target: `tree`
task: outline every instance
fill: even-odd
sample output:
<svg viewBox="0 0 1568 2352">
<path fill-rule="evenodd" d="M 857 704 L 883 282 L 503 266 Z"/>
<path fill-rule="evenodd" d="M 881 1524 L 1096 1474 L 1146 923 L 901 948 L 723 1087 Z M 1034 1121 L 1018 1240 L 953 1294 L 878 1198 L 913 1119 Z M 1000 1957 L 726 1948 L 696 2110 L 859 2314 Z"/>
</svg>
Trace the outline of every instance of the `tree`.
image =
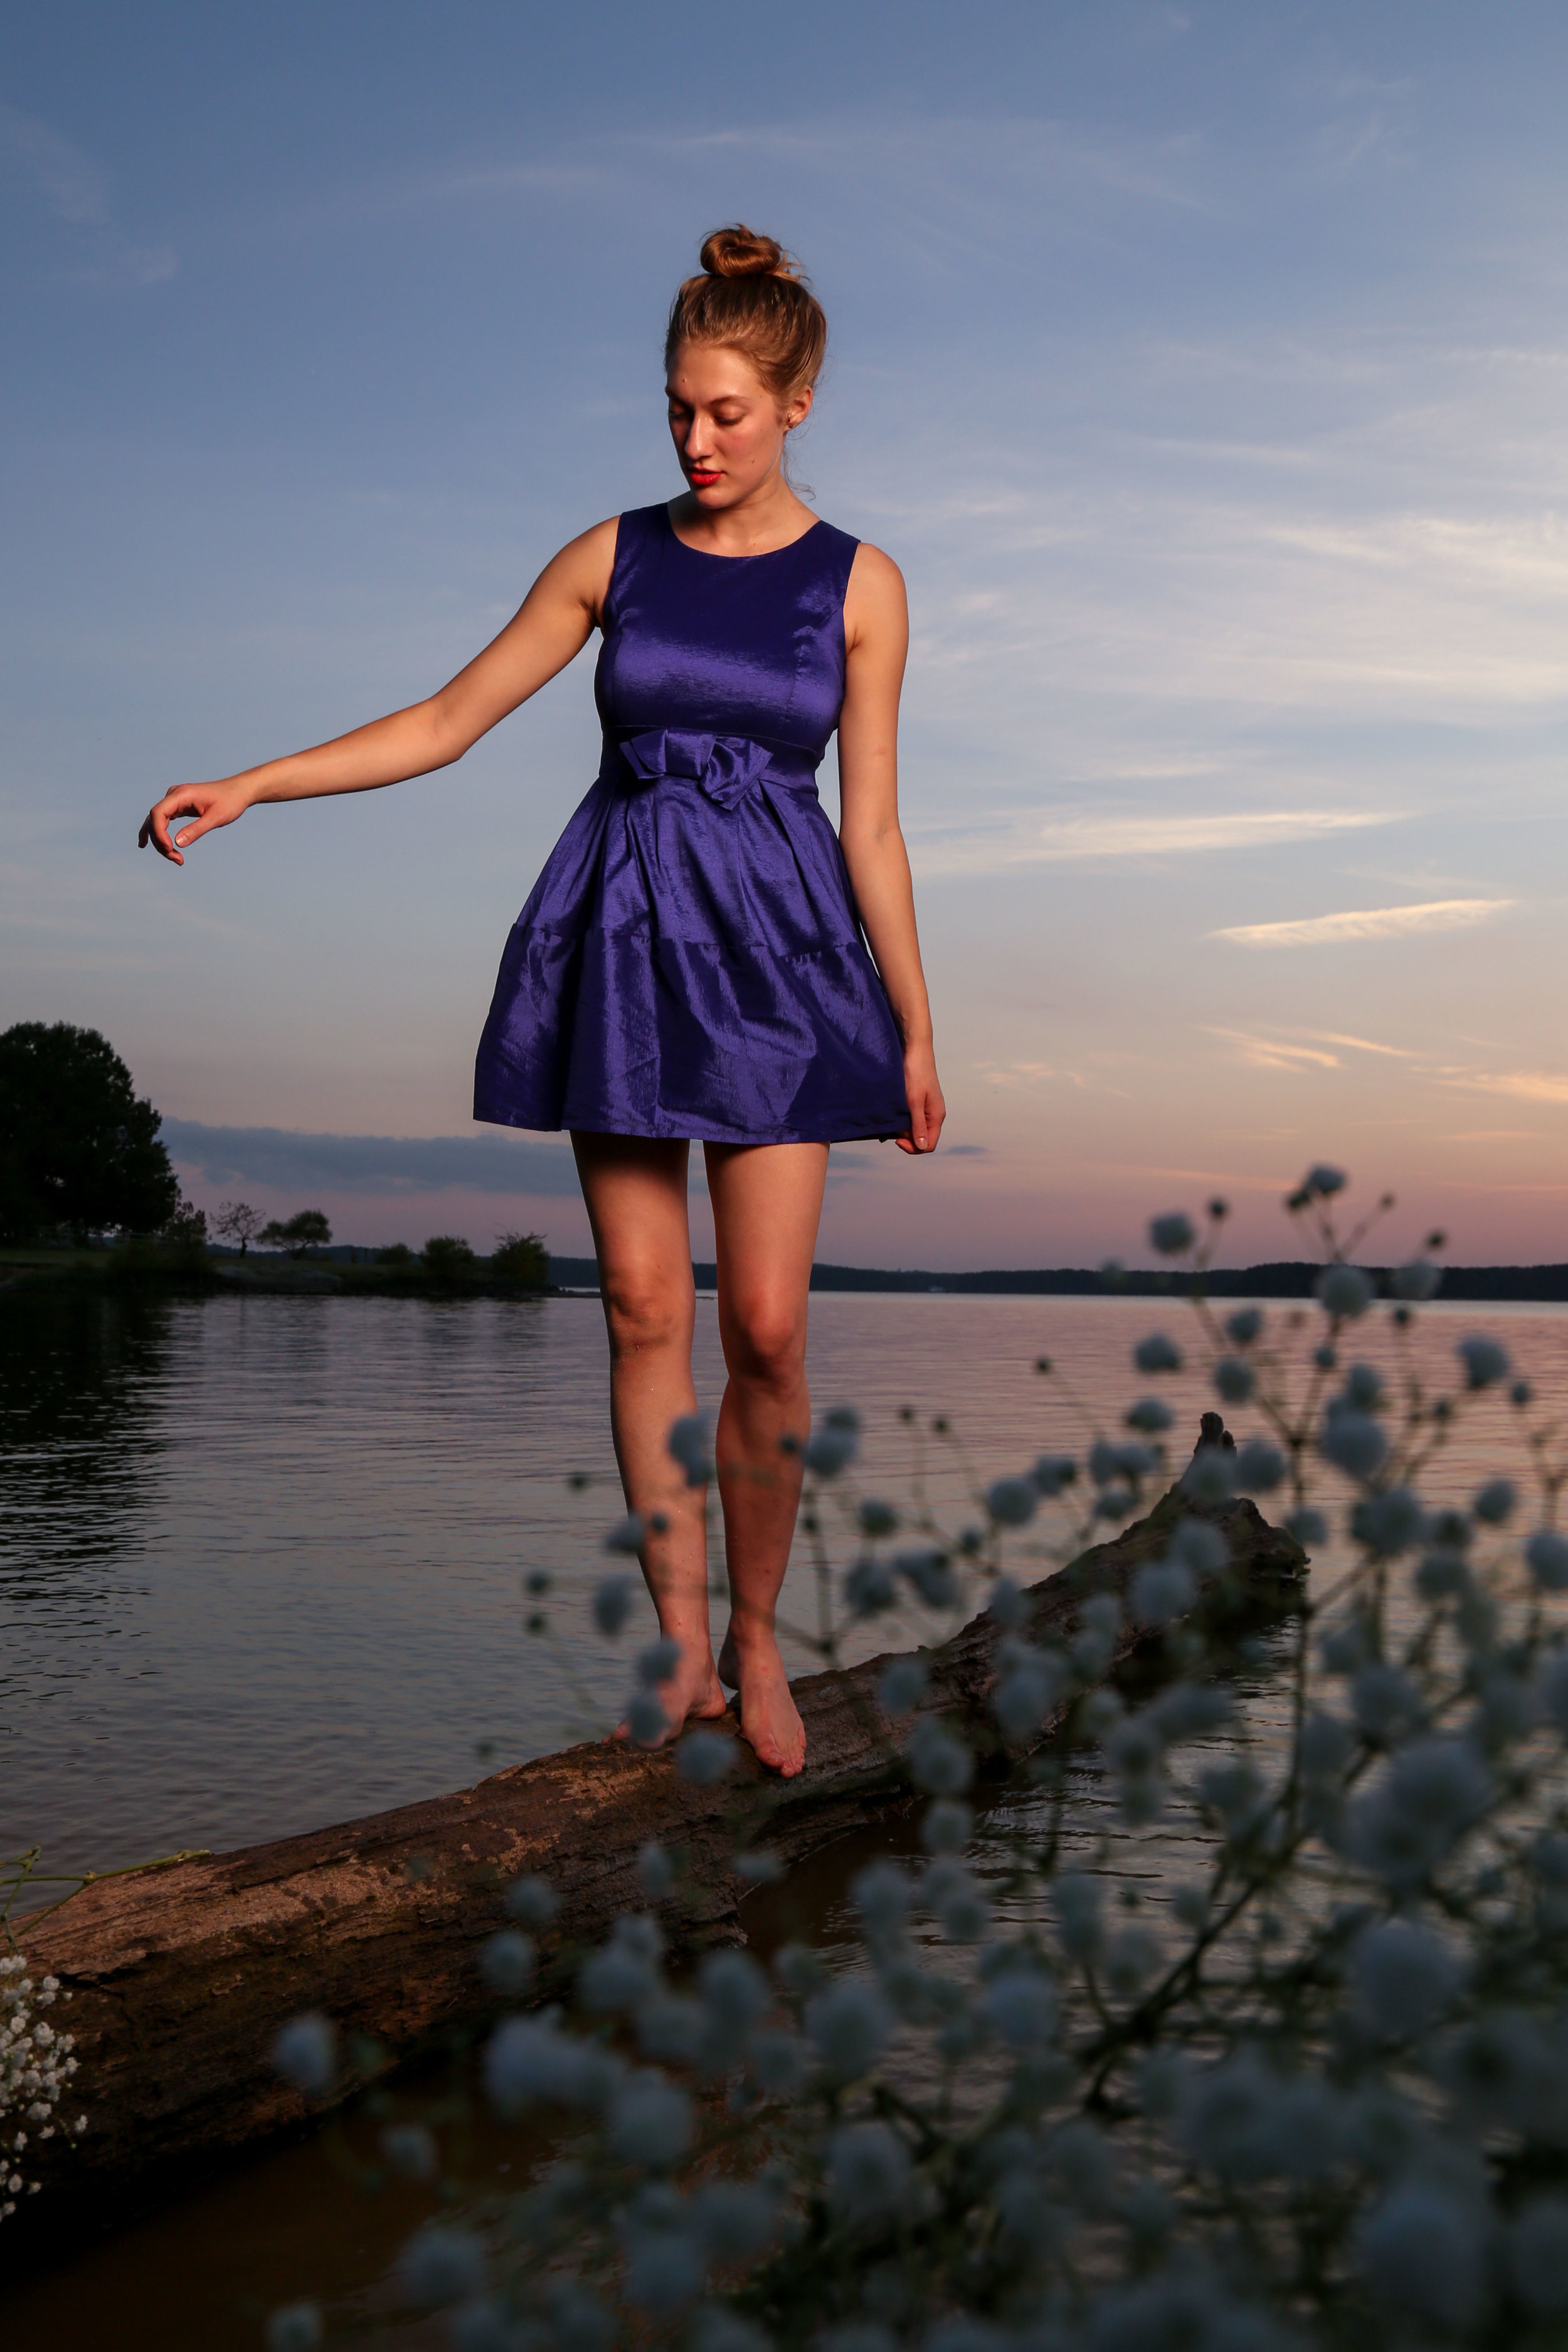
<svg viewBox="0 0 1568 2352">
<path fill-rule="evenodd" d="M 237 1244 L 241 1255 L 245 1256 L 250 1240 L 258 1237 L 263 1226 L 259 1213 L 244 1202 L 223 1202 L 213 1219 L 216 1231 L 226 1241 Z"/>
<path fill-rule="evenodd" d="M 65 1024 L 22 1023 L 0 1034 L 0 1238 L 24 1242 L 63 1228 L 79 1240 L 103 1229 L 146 1234 L 161 1230 L 176 1212 L 180 1192 L 166 1148 L 159 1139 L 160 1114 L 148 1099 L 136 1097 L 130 1071 L 101 1034 Z"/>
<path fill-rule="evenodd" d="M 512 1233 L 499 1235 L 497 1246 L 489 1261 L 491 1275 L 524 1289 L 542 1290 L 549 1283 L 549 1258 L 543 1237 L 534 1233 Z"/>
<path fill-rule="evenodd" d="M 328 1216 L 319 1209 L 300 1211 L 285 1222 L 270 1221 L 258 1235 L 262 1242 L 286 1247 L 292 1255 L 302 1256 L 313 1248 L 328 1246 L 331 1239 L 331 1231 Z"/>
<path fill-rule="evenodd" d="M 438 1280 L 452 1281 L 472 1274 L 476 1269 L 476 1255 L 470 1244 L 460 1237 L 446 1235 L 428 1238 L 420 1256 L 426 1273 Z"/>
</svg>

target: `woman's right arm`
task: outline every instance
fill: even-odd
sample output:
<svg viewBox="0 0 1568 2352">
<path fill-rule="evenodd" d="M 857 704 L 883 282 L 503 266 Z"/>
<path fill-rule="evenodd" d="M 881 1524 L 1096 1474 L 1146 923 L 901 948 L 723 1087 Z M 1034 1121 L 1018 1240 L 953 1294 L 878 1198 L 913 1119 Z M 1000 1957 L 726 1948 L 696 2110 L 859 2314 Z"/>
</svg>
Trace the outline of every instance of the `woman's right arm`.
<svg viewBox="0 0 1568 2352">
<path fill-rule="evenodd" d="M 153 806 L 142 825 L 138 842 L 180 866 L 183 850 L 205 834 L 233 822 L 253 804 L 376 789 L 447 766 L 462 757 L 472 744 L 573 660 L 600 621 L 613 568 L 617 523 L 612 518 L 563 548 L 536 580 L 519 611 L 501 634 L 445 687 L 429 698 L 323 744 L 216 782 L 180 785 Z M 182 818 L 193 819 L 171 837 L 169 826 Z"/>
</svg>

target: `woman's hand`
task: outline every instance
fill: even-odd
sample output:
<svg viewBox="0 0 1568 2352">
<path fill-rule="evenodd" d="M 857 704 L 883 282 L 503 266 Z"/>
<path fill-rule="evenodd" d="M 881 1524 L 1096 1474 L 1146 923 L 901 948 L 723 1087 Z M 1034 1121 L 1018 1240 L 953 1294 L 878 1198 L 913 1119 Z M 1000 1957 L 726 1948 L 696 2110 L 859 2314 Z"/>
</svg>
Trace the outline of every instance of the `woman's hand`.
<svg viewBox="0 0 1568 2352">
<path fill-rule="evenodd" d="M 206 833 L 232 823 L 252 803 L 253 795 L 238 779 L 217 782 L 184 784 L 173 789 L 149 811 L 138 835 L 139 848 L 152 845 L 162 856 L 180 866 L 184 861 L 181 851 Z M 187 816 L 195 819 L 171 837 L 170 823 Z"/>
<path fill-rule="evenodd" d="M 897 1139 L 900 1149 L 911 1155 L 934 1150 L 945 1118 L 945 1103 L 936 1069 L 933 1050 L 929 1043 L 906 1049 L 904 1060 L 906 1096 L 910 1116 L 910 1132 Z"/>
</svg>

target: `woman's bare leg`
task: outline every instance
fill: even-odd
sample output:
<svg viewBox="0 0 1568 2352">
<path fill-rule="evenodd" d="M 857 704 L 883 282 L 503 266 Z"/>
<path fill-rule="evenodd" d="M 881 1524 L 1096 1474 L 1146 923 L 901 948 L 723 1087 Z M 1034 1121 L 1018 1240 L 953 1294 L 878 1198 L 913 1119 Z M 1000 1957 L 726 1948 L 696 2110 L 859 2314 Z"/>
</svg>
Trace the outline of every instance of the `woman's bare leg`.
<svg viewBox="0 0 1568 2352">
<path fill-rule="evenodd" d="M 829 1149 L 820 1144 L 733 1147 L 706 1146 L 709 1186 L 715 1221 L 721 1334 L 730 1376 L 719 1420 L 715 1450 L 725 1529 L 732 1613 L 719 1663 L 723 1680 L 739 1688 L 742 1731 L 763 1761 L 790 1777 L 803 1769 L 805 1738 L 775 1637 L 774 1612 L 790 1551 L 801 1486 L 798 1459 L 780 1447 L 785 1435 L 804 1439 L 810 1429 L 805 1364 L 809 1277 L 822 1204 Z"/>
<path fill-rule="evenodd" d="M 703 1492 L 690 1487 L 668 1451 L 672 1423 L 696 1409 L 691 1368 L 694 1302 L 687 1199 L 687 1143 L 574 1132 L 572 1139 L 595 1241 L 610 1345 L 612 1432 L 626 1503 L 647 1524 L 659 1518 L 664 1526 L 647 1535 L 641 1560 L 663 1634 L 680 1645 L 681 1664 L 658 1694 L 673 1729 L 690 1716 L 711 1719 L 725 1712 L 725 1699 L 714 1669 L 709 1625 Z"/>
</svg>

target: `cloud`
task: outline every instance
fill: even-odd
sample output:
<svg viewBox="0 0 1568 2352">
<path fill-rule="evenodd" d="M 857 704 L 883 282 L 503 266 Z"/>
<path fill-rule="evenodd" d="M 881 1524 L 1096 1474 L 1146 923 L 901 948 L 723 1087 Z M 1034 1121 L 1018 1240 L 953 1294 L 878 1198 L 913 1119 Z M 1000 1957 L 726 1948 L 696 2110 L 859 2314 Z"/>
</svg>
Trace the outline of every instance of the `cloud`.
<svg viewBox="0 0 1568 2352">
<path fill-rule="evenodd" d="M 910 827 L 910 850 L 917 870 L 925 875 L 978 875 L 1066 862 L 1174 856 L 1273 847 L 1339 832 L 1401 823 L 1405 812 L 1314 809 L 1176 813 L 1067 808 L 1038 821 L 1012 819 L 986 835 L 983 820 L 967 822 L 963 829 Z"/>
<path fill-rule="evenodd" d="M 1415 933 L 1470 928 L 1486 921 L 1516 903 L 1510 899 L 1465 898 L 1375 909 L 1352 910 L 1296 920 L 1223 928 L 1206 936 L 1247 947 L 1267 948 L 1328 944 L 1405 937 Z"/>
<path fill-rule="evenodd" d="M 1568 1103 L 1568 1076 L 1540 1071 L 1516 1070 L 1491 1073 L 1458 1071 L 1441 1073 L 1446 1082 L 1467 1089 L 1497 1094 L 1542 1103 Z"/>
<path fill-rule="evenodd" d="M 454 1188 L 486 1193 L 574 1196 L 579 1189 L 573 1155 L 567 1144 L 510 1137 L 504 1129 L 466 1137 L 395 1138 L 212 1126 L 165 1116 L 161 1132 L 175 1163 L 216 1186 L 251 1182 L 298 1192 L 316 1185 L 340 1192 L 385 1196 L 421 1194 Z"/>
<path fill-rule="evenodd" d="M 1339 1055 L 1313 1047 L 1296 1045 L 1231 1029 L 1210 1025 L 1207 1033 L 1241 1048 L 1241 1057 L 1252 1066 L 1292 1070 L 1307 1066 L 1336 1069 L 1342 1066 Z"/>
<path fill-rule="evenodd" d="M 177 273 L 178 258 L 172 247 L 138 245 L 127 239 L 113 220 L 110 177 L 87 152 L 47 123 L 0 104 L 0 142 L 36 187 L 57 219 L 89 235 L 96 260 L 82 275 L 142 287 L 162 283 Z"/>
</svg>

